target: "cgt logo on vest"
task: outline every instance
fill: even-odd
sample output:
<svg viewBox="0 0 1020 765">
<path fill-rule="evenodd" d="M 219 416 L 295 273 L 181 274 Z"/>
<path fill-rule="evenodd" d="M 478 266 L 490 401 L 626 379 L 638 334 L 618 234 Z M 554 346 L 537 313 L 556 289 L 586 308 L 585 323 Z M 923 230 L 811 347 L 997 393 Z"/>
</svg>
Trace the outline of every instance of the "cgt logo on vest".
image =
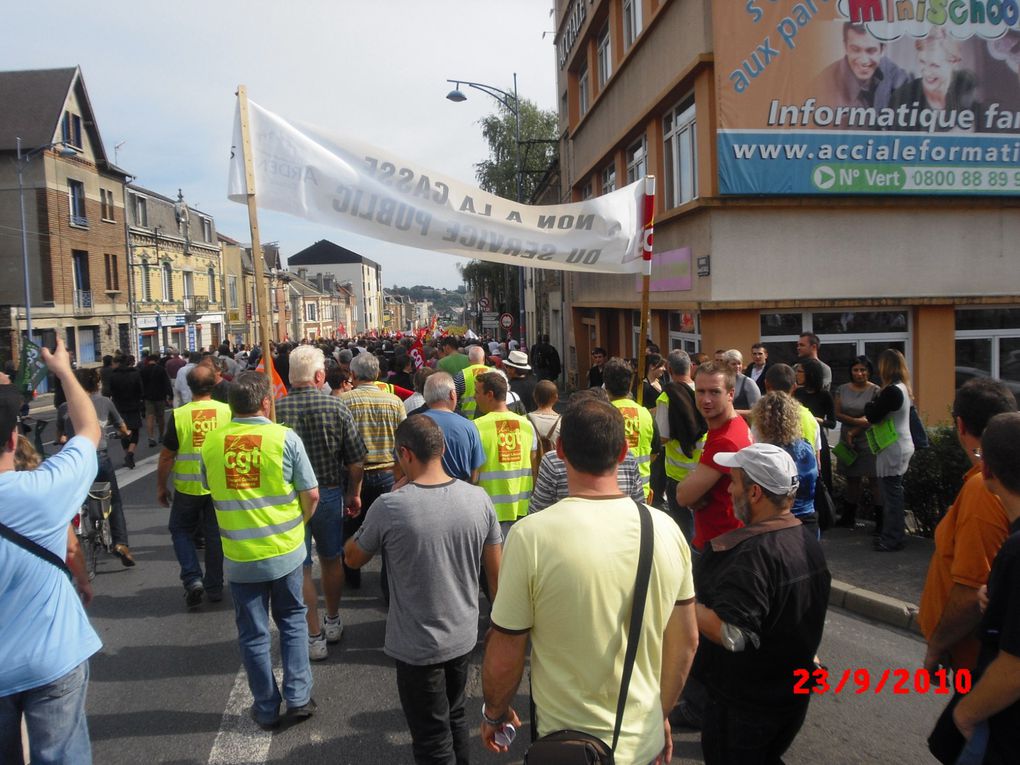
<svg viewBox="0 0 1020 765">
<path fill-rule="evenodd" d="M 628 407 L 624 407 L 619 409 L 624 419 L 626 439 L 630 449 L 635 449 L 639 446 L 640 428 L 639 414 L 636 408 Z"/>
<path fill-rule="evenodd" d="M 501 464 L 511 464 L 520 463 L 522 456 L 522 436 L 519 422 L 514 420 L 501 420 L 496 422 L 496 428 L 498 448 L 498 459 Z"/>
<path fill-rule="evenodd" d="M 191 412 L 192 426 L 192 437 L 193 445 L 196 449 L 202 446 L 207 434 L 217 427 L 217 410 L 213 409 L 193 409 Z"/>
<path fill-rule="evenodd" d="M 226 469 L 226 483 L 228 489 L 252 489 L 260 487 L 262 451 L 261 447 L 262 435 L 227 436 L 224 443 L 224 462 Z"/>
</svg>

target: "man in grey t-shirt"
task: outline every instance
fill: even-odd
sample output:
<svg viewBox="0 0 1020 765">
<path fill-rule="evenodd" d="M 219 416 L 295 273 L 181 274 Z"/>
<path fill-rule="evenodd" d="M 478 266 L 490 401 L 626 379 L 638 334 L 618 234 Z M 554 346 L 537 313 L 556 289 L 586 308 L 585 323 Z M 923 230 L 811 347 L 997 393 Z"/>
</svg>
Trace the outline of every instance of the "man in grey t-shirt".
<svg viewBox="0 0 1020 765">
<path fill-rule="evenodd" d="M 410 481 L 403 487 L 376 499 L 361 529 L 345 544 L 345 563 L 356 570 L 380 552 L 388 559 L 390 601 L 384 651 L 396 661 L 398 693 L 410 729 L 415 763 L 468 762 L 470 734 L 465 711 L 465 689 L 470 656 L 477 642 L 479 569 L 483 561 L 490 591 L 495 598 L 501 555 L 502 536 L 493 506 L 484 490 L 449 477 L 442 468 L 443 432 L 431 418 L 417 415 L 402 422 L 395 432 L 398 464 Z"/>
</svg>

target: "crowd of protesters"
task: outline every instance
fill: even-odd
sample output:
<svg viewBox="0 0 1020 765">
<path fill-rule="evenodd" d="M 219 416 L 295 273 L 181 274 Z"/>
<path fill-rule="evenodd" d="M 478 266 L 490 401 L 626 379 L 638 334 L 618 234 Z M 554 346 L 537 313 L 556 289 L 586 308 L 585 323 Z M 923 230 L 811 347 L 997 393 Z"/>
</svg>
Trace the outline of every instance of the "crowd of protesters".
<svg viewBox="0 0 1020 765">
<path fill-rule="evenodd" d="M 317 713 L 312 668 L 343 635 L 343 588 L 361 586 L 360 569 L 381 556 L 381 594 L 388 610 L 384 649 L 395 662 L 396 682 L 417 763 L 467 763 L 469 724 L 465 696 L 483 594 L 492 604 L 482 674 L 481 738 L 490 751 L 506 752 L 521 718 L 512 706 L 530 647 L 533 739 L 557 731 L 581 731 L 613 749 L 618 764 L 670 761 L 673 727 L 700 728 L 705 763 L 779 762 L 804 723 L 811 694 L 796 693 L 797 675 L 815 673 L 831 584 L 820 535 L 833 522 L 856 529 L 868 486 L 877 523 L 876 552 L 897 552 L 906 544 L 903 479 L 915 447 L 910 425 L 912 389 L 905 358 L 894 349 L 852 361 L 850 381 L 835 388 L 814 334 L 797 340 L 797 364 L 770 363 L 766 345 L 752 345 L 747 367 L 740 349 L 719 349 L 714 357 L 648 346 L 642 379 L 636 363 L 595 347 L 583 389 L 561 399 L 562 358 L 545 335 L 528 350 L 512 339 L 411 335 L 272 344 L 273 379 L 267 378 L 260 349 L 225 343 L 211 350 L 110 357 L 101 369 L 69 373 L 62 355 L 48 361 L 75 397 L 66 404 L 66 442 L 81 451 L 82 411 L 119 427 L 128 470 L 144 428 L 150 445 L 162 444 L 155 498 L 171 508 L 170 527 L 187 609 L 231 596 L 257 727 L 274 731 L 285 714 L 300 721 Z M 987 380 L 962 387 L 952 414 L 974 465 L 960 498 L 939 529 L 921 620 L 930 646 L 924 665 L 982 670 L 993 662 L 1012 678 L 1019 601 L 1009 595 L 1014 565 L 1018 486 L 1006 468 L 1020 438 L 1015 419 L 985 427 L 1017 406 L 1005 386 Z M 947 752 L 982 746 L 990 761 L 1013 745 L 1018 689 L 982 676 L 977 701 L 954 699 L 941 728 Z M 0 672 L 0 714 L 13 721 L 27 709 L 29 690 L 58 676 L 18 679 L 16 687 Z M 63 728 L 65 752 L 86 763 L 87 732 L 81 708 Z M 278 626 L 283 684 L 272 674 L 270 617 Z M 124 565 L 134 565 L 121 512 L 113 533 Z M 956 541 L 976 533 L 967 513 L 981 512 L 980 557 Z M 80 468 L 109 478 L 112 468 L 100 434 L 96 461 Z M 846 488 L 833 515 L 833 452 Z M 317 555 L 325 608 L 321 616 L 312 558 Z M 981 618 L 981 588 L 988 584 L 989 614 Z M 28 733 L 58 751 L 47 730 Z M 995 453 L 995 465 L 982 467 L 981 449 Z M 834 450 L 826 432 L 842 427 Z M 1010 558 L 991 566 L 1000 545 Z M 204 568 L 195 540 L 205 539 Z M 883 432 L 877 456 L 868 444 Z M 945 562 L 954 552 L 967 568 Z"/>
</svg>

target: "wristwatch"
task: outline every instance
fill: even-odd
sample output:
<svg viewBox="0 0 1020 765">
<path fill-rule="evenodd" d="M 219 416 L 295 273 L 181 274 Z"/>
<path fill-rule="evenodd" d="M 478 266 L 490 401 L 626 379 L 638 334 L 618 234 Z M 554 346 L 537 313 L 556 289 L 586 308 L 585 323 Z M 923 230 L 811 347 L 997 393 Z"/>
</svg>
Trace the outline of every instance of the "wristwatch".
<svg viewBox="0 0 1020 765">
<path fill-rule="evenodd" d="M 483 701 L 481 712 L 484 721 L 488 724 L 494 727 L 498 727 L 504 724 L 507 718 L 507 713 L 505 712 L 498 718 L 494 719 L 489 717 L 486 713 L 486 703 Z"/>
</svg>

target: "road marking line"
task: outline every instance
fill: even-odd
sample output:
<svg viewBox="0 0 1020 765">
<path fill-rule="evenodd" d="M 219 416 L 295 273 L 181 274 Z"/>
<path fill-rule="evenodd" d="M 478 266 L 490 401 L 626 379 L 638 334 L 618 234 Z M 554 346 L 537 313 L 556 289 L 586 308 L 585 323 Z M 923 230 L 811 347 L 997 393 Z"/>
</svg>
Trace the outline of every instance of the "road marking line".
<svg viewBox="0 0 1020 765">
<path fill-rule="evenodd" d="M 118 486 L 122 488 L 131 484 L 155 472 L 158 466 L 158 455 L 153 455 L 136 463 L 136 469 L 121 468 L 115 471 L 117 476 Z"/>
<path fill-rule="evenodd" d="M 221 724 L 209 756 L 208 765 L 257 765 L 267 761 L 272 740 L 272 732 L 260 729 L 248 714 L 254 698 L 249 689 L 245 670 L 242 665 L 237 674 L 222 717 Z M 282 669 L 275 666 L 274 671 L 278 684 L 282 684 Z"/>
</svg>

